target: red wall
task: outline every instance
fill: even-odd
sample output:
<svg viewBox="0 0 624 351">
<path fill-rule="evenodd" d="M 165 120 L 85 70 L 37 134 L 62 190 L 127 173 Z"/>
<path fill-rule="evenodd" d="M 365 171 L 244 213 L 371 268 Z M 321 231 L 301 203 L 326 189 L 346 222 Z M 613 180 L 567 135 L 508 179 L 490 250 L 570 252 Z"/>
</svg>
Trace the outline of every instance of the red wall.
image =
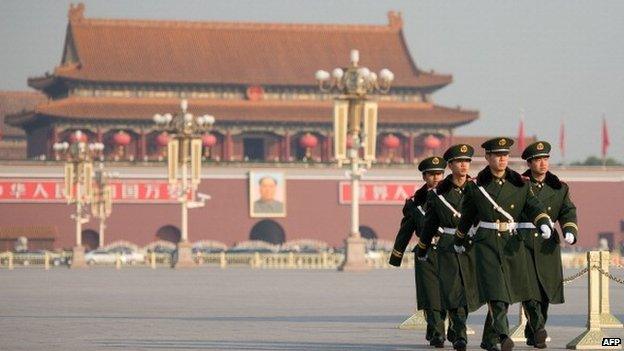
<svg viewBox="0 0 624 351">
<path fill-rule="evenodd" d="M 350 206 L 338 204 L 338 180 L 288 179 L 287 184 L 287 218 L 272 218 L 284 228 L 287 240 L 306 238 L 323 240 L 334 246 L 341 246 L 350 229 Z M 198 190 L 212 196 L 205 207 L 189 211 L 190 242 L 208 239 L 222 241 L 229 245 L 248 239 L 252 227 L 262 218 L 249 218 L 248 179 L 205 179 Z M 578 182 L 570 182 L 572 197 L 578 208 L 580 233 L 579 246 L 590 247 L 598 245 L 598 232 L 614 232 L 616 246 L 624 237 L 620 230 L 620 221 L 624 219 L 624 182 Z M 107 223 L 105 243 L 117 240 L 127 240 L 142 246 L 157 239 L 155 234 L 161 226 L 170 225 L 180 228 L 180 206 L 173 204 L 118 204 L 113 207 L 113 212 Z M 73 208 L 65 204 L 26 204 L 0 203 L 0 226 L 25 225 L 56 225 L 59 230 L 59 236 L 53 245 L 57 248 L 70 248 L 74 243 L 74 223 L 70 218 Z M 371 227 L 381 239 L 393 240 L 401 217 L 401 205 L 361 205 L 360 224 Z M 82 228 L 98 231 L 98 221 L 93 219 Z"/>
</svg>

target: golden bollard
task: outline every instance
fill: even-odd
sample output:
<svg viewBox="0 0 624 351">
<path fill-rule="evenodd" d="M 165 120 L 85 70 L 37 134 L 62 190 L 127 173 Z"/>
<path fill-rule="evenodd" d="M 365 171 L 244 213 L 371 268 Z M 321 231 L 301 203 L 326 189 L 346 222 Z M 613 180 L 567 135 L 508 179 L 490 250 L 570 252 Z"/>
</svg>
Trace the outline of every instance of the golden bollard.
<svg viewBox="0 0 624 351">
<path fill-rule="evenodd" d="M 118 271 L 121 267 L 121 256 L 118 252 L 116 255 L 116 259 L 115 266 Z"/>
<path fill-rule="evenodd" d="M 602 348 L 601 342 L 604 336 L 600 324 L 600 272 L 593 266 L 599 266 L 600 262 L 600 251 L 591 251 L 587 253 L 588 275 L 588 314 L 587 327 L 586 331 L 571 341 L 566 346 L 567 349 L 598 349 Z"/>
<path fill-rule="evenodd" d="M 255 252 L 254 255 L 252 268 L 260 268 L 261 265 L 260 260 L 260 256 L 259 252 Z"/>
<path fill-rule="evenodd" d="M 609 291 L 609 286 L 610 282 L 608 277 L 600 273 L 600 318 L 601 328 L 623 328 L 623 324 L 610 312 L 610 304 L 609 300 L 610 296 Z M 600 251 L 600 266 L 603 271 L 608 273 L 610 264 L 610 251 Z"/>
<path fill-rule="evenodd" d="M 156 267 L 156 257 L 155 252 L 152 251 L 150 254 L 150 265 L 152 269 L 155 269 Z"/>
<path fill-rule="evenodd" d="M 321 257 L 321 268 L 329 268 L 328 265 L 328 256 L 327 252 L 322 252 Z"/>
<path fill-rule="evenodd" d="M 225 253 L 226 252 L 222 251 L 220 253 L 220 268 L 226 268 L 227 264 Z"/>
<path fill-rule="evenodd" d="M 293 252 L 289 252 L 288 255 L 288 268 L 295 268 L 294 255 L 294 253 Z"/>
<path fill-rule="evenodd" d="M 49 262 L 49 254 L 46 250 L 44 253 L 44 268 L 45 270 L 49 270 L 50 267 Z"/>
<path fill-rule="evenodd" d="M 9 270 L 13 270 L 14 269 L 13 258 L 13 254 L 12 252 L 8 252 L 8 268 Z"/>
</svg>

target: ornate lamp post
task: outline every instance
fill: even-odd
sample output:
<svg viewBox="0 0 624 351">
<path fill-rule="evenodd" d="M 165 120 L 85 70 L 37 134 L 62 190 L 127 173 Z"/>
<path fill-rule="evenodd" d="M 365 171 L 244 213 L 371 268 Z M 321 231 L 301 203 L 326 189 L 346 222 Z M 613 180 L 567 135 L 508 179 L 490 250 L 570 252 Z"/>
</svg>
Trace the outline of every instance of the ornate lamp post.
<svg viewBox="0 0 624 351">
<path fill-rule="evenodd" d="M 103 143 L 91 143 L 87 144 L 87 139 L 83 133 L 78 130 L 70 137 L 71 143 L 66 142 L 54 144 L 53 148 L 56 153 L 63 156 L 66 160 L 64 176 L 65 184 L 65 197 L 69 204 L 76 203 L 76 212 L 70 217 L 76 221 L 76 245 L 73 249 L 72 268 L 85 267 L 85 262 L 84 257 L 85 249 L 82 245 L 81 234 L 82 236 L 82 224 L 89 222 L 89 216 L 85 213 L 85 206 L 91 202 L 93 193 L 92 181 L 93 171 L 93 166 L 92 159 L 97 156 L 104 148 Z"/>
<path fill-rule="evenodd" d="M 349 66 L 345 68 L 335 68 L 331 73 L 321 70 L 316 72 L 315 77 L 318 82 L 320 90 L 324 92 L 335 92 L 334 107 L 334 153 L 339 166 L 345 163 L 351 163 L 351 230 L 346 242 L 345 260 L 340 270 L 349 271 L 364 270 L 368 269 L 365 260 L 365 243 L 359 232 L 359 182 L 365 169 L 360 166 L 364 165 L 369 168 L 375 159 L 376 143 L 377 111 L 377 103 L 369 98 L 369 93 L 387 93 L 395 76 L 390 70 L 384 68 L 377 74 L 364 67 L 359 66 L 359 50 L 351 50 L 350 57 L 351 61 Z M 360 157 L 360 148 L 364 148 L 363 161 Z"/>
<path fill-rule="evenodd" d="M 163 115 L 157 114 L 152 118 L 158 127 L 169 134 L 169 138 L 167 150 L 168 164 L 168 175 L 169 183 L 177 190 L 178 200 L 181 204 L 181 213 L 182 221 L 181 238 L 177 245 L 177 259 L 174 263 L 175 268 L 195 267 L 192 257 L 191 245 L 188 239 L 188 209 L 203 207 L 208 196 L 201 196 L 201 201 L 194 201 L 196 192 L 201 180 L 202 134 L 211 128 L 215 121 L 214 117 L 209 115 L 195 116 L 187 111 L 189 102 L 184 98 L 181 102 L 181 112 L 175 115 L 168 113 Z"/>
<path fill-rule="evenodd" d="M 100 163 L 99 167 L 95 172 L 95 180 L 93 189 L 93 193 L 91 205 L 91 212 L 95 218 L 100 219 L 99 228 L 99 246 L 100 248 L 104 246 L 104 242 L 105 220 L 111 215 L 112 209 L 112 192 L 110 184 L 110 178 L 112 178 L 112 173 L 104 171 L 104 167 L 102 163 Z"/>
</svg>

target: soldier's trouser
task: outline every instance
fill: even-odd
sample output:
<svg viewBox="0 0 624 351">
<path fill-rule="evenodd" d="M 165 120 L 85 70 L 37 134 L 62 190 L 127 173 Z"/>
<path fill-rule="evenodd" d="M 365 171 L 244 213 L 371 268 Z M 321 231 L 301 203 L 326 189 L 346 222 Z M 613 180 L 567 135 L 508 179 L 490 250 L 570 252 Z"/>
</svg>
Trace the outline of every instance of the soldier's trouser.
<svg viewBox="0 0 624 351">
<path fill-rule="evenodd" d="M 424 309 L 424 312 L 427 323 L 426 339 L 430 340 L 434 338 L 440 338 L 444 339 L 444 330 L 445 328 L 444 321 L 446 317 L 446 311 L 442 311 L 431 309 Z"/>
<path fill-rule="evenodd" d="M 522 303 L 524 310 L 528 320 L 524 330 L 524 334 L 528 341 L 534 341 L 534 334 L 537 330 L 544 329 L 547 320 L 548 314 L 549 303 L 545 301 L 529 300 Z"/>
<path fill-rule="evenodd" d="M 467 306 L 462 307 L 448 310 L 449 322 L 449 329 L 447 333 L 447 337 L 449 341 L 453 342 L 458 339 L 463 339 L 467 342 L 466 322 L 468 314 L 467 311 Z"/>
<path fill-rule="evenodd" d="M 492 346 L 500 342 L 501 337 L 509 335 L 509 326 L 507 316 L 508 304 L 502 301 L 490 301 L 488 304 L 488 314 L 485 321 L 482 339 L 482 343 Z"/>
</svg>

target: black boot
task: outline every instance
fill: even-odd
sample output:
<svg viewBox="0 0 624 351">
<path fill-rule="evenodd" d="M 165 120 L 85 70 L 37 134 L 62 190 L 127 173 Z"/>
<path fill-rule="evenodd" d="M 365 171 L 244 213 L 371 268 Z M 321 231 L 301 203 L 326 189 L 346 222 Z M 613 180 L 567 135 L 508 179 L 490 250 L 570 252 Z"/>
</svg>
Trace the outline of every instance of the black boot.
<svg viewBox="0 0 624 351">
<path fill-rule="evenodd" d="M 485 342 L 481 342 L 480 347 L 481 348 L 488 351 L 501 351 L 496 345 L 492 345 Z"/>
<path fill-rule="evenodd" d="M 540 329 L 535 332 L 534 341 L 534 347 L 536 348 L 543 349 L 547 347 L 546 342 L 547 337 L 547 333 L 545 329 Z"/>
<path fill-rule="evenodd" d="M 434 346 L 436 348 L 443 348 L 444 346 L 444 339 L 441 337 L 433 337 L 430 341 L 430 346 Z"/>
<path fill-rule="evenodd" d="M 501 351 L 512 351 L 514 346 L 514 342 L 508 336 L 504 335 L 500 337 Z"/>
<path fill-rule="evenodd" d="M 458 351 L 466 351 L 467 342 L 462 338 L 459 338 L 453 342 L 453 348 Z"/>
</svg>

